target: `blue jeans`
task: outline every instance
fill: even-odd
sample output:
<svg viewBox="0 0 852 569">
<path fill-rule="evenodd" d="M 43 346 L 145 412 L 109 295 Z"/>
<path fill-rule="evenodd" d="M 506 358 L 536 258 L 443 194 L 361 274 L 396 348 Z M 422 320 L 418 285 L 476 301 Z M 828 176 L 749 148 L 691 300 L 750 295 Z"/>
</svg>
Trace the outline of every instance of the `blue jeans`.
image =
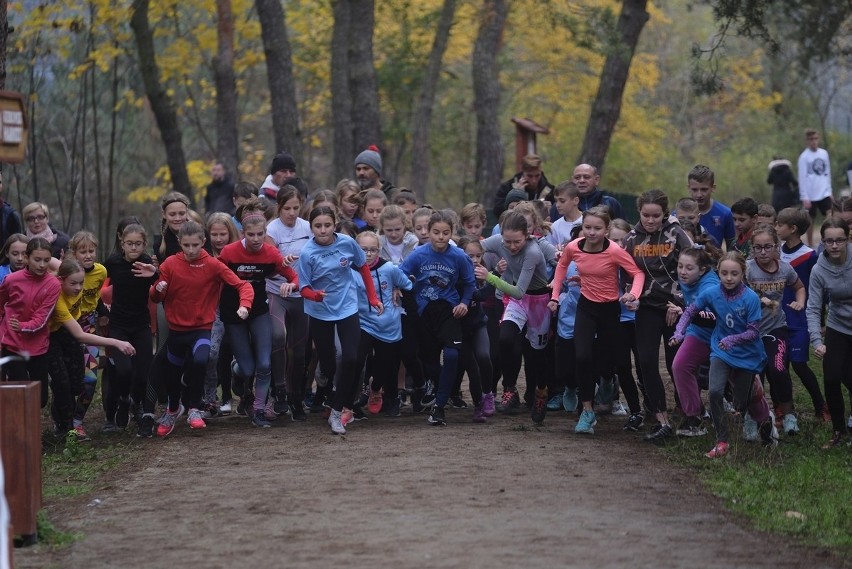
<svg viewBox="0 0 852 569">
<path fill-rule="evenodd" d="M 255 389 L 254 410 L 260 410 L 264 409 L 271 382 L 271 366 L 272 338 L 271 319 L 268 312 L 246 321 L 234 324 L 230 323 L 225 324 L 228 336 L 241 376 L 248 379 L 255 376 Z"/>
</svg>

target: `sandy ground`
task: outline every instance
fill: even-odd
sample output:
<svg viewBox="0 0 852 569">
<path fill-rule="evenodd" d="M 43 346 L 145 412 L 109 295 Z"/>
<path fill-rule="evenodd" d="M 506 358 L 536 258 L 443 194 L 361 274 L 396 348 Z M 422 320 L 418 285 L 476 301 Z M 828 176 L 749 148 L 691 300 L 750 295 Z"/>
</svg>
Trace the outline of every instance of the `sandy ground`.
<svg viewBox="0 0 852 569">
<path fill-rule="evenodd" d="M 448 427 L 427 426 L 424 415 L 412 416 L 409 408 L 401 418 L 374 417 L 350 426 L 346 436 L 331 436 L 324 419 L 313 414 L 305 424 L 280 418 L 271 429 L 252 429 L 245 418 L 234 416 L 210 421 L 205 432 L 191 432 L 183 421 L 169 439 L 139 441 L 140 465 L 119 469 L 97 494 L 47 506 L 50 518 L 62 529 L 81 533 L 82 538 L 59 552 L 40 546 L 16 551 L 16 567 L 110 568 L 122 565 L 134 567 L 317 567 L 324 566 L 420 568 L 617 567 L 787 568 L 800 567 L 850 567 L 850 561 L 830 556 L 825 551 L 794 545 L 789 538 L 757 532 L 731 513 L 684 470 L 673 466 L 638 435 L 621 432 L 622 418 L 602 417 L 594 436 L 573 435 L 574 418 L 562 412 L 549 414 L 544 427 L 535 430 L 526 414 L 496 417 L 484 426 L 470 423 L 472 410 L 448 410 Z"/>
</svg>

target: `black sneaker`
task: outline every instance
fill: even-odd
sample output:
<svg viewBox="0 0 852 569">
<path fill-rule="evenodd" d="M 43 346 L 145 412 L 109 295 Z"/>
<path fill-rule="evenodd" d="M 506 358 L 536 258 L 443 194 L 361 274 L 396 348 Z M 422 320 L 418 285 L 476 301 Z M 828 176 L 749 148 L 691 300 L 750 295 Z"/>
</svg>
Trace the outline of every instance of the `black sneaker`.
<svg viewBox="0 0 852 569">
<path fill-rule="evenodd" d="M 452 407 L 458 409 L 464 409 L 468 408 L 468 404 L 464 400 L 461 395 L 454 395 L 456 396 L 451 396 L 449 402 Z"/>
<path fill-rule="evenodd" d="M 254 400 L 254 396 L 250 391 L 246 391 L 241 399 L 237 407 L 237 411 L 238 415 L 245 416 L 251 416 L 253 408 Z"/>
<path fill-rule="evenodd" d="M 677 430 L 676 435 L 684 437 L 697 437 L 707 435 L 707 430 L 700 417 L 686 417 Z"/>
<path fill-rule="evenodd" d="M 647 441 L 657 443 L 664 443 L 666 439 L 670 438 L 675 434 L 671 426 L 667 424 L 657 424 L 649 434 L 643 438 Z"/>
<path fill-rule="evenodd" d="M 353 405 L 352 414 L 353 412 L 353 421 L 362 421 L 367 419 L 367 415 L 363 410 L 361 404 Z"/>
<path fill-rule="evenodd" d="M 302 422 L 306 421 L 307 417 L 304 407 L 301 403 L 292 403 L 288 405 L 290 410 L 291 421 L 297 422 Z"/>
<path fill-rule="evenodd" d="M 119 398 L 117 409 L 114 418 L 114 424 L 119 428 L 123 429 L 127 427 L 129 423 L 130 413 L 130 401 L 127 399 Z"/>
<path fill-rule="evenodd" d="M 281 415 L 287 414 L 291 413 L 291 408 L 286 398 L 282 397 L 276 399 L 273 405 L 273 409 L 276 414 Z"/>
<path fill-rule="evenodd" d="M 401 404 L 400 399 L 396 398 L 392 398 L 384 401 L 382 407 L 382 411 L 386 416 L 391 417 L 396 417 L 400 416 L 400 408 Z"/>
<path fill-rule="evenodd" d="M 504 391 L 500 403 L 498 403 L 496 407 L 497 411 L 507 413 L 517 412 L 520 407 L 520 399 L 517 391 Z"/>
<path fill-rule="evenodd" d="M 547 411 L 547 389 L 537 389 L 535 391 L 535 397 L 533 401 L 531 412 L 531 418 L 534 425 L 538 426 L 542 424 L 545 418 Z"/>
<path fill-rule="evenodd" d="M 270 428 L 272 425 L 266 418 L 264 410 L 255 410 L 251 417 L 251 421 L 253 426 L 261 428 Z"/>
<path fill-rule="evenodd" d="M 425 390 L 420 402 L 422 408 L 428 408 L 434 405 L 436 397 L 434 393 L 430 390 Z"/>
<path fill-rule="evenodd" d="M 425 393 L 424 389 L 420 388 L 421 389 L 415 389 L 412 394 L 411 399 L 412 410 L 414 414 L 420 413 L 424 410 L 424 406 L 422 402 L 424 397 Z"/>
<path fill-rule="evenodd" d="M 623 428 L 624 431 L 637 432 L 644 424 L 644 417 L 642 413 L 632 413 L 628 418 Z"/>
<path fill-rule="evenodd" d="M 773 447 L 778 445 L 778 431 L 771 416 L 769 419 L 760 425 L 759 431 L 763 447 Z"/>
<path fill-rule="evenodd" d="M 142 438 L 149 438 L 153 437 L 153 430 L 155 422 L 152 414 L 144 413 L 137 423 L 137 437 Z"/>
<path fill-rule="evenodd" d="M 433 406 L 427 419 L 427 421 L 430 425 L 437 426 L 445 426 L 446 424 L 445 413 L 444 408 L 435 406 Z"/>
</svg>

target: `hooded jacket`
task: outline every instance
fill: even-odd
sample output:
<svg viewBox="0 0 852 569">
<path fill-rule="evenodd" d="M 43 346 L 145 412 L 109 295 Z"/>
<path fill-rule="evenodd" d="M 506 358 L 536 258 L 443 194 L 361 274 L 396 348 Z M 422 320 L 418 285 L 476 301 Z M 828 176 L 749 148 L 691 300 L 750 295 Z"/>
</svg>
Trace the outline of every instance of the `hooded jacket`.
<svg viewBox="0 0 852 569">
<path fill-rule="evenodd" d="M 510 179 L 501 184 L 495 195 L 493 213 L 498 218 L 507 208 L 505 202 L 507 195 L 513 188 L 514 184 L 518 182 L 523 175 L 523 172 L 519 172 Z M 545 199 L 549 200 L 554 187 L 546 178 L 545 174 L 542 172 L 538 185 L 534 188 L 526 188 L 528 201 L 532 201 L 538 199 Z"/>
<path fill-rule="evenodd" d="M 712 288 L 718 288 L 720 285 L 720 280 L 716 272 L 710 269 L 693 284 L 688 284 L 680 283 L 683 296 L 684 304 L 688 305 L 694 303 L 701 293 Z M 693 336 L 709 344 L 716 321 L 715 314 L 708 309 L 699 312 L 693 319 L 687 329 L 686 336 Z"/>
<path fill-rule="evenodd" d="M 393 296 L 394 288 L 407 291 L 412 290 L 413 284 L 397 266 L 390 262 L 380 258 L 370 270 L 378 299 L 384 305 L 384 312 L 380 315 L 370 306 L 365 284 L 358 275 L 353 275 L 358 293 L 358 305 L 360 326 L 361 330 L 381 341 L 390 343 L 402 340 L 401 308 L 394 303 Z"/>
<path fill-rule="evenodd" d="M 624 246 L 628 253 L 632 255 L 636 264 L 646 274 L 640 305 L 665 310 L 669 301 L 681 306 L 684 304 L 677 277 L 677 265 L 680 251 L 691 246 L 692 242 L 677 222 L 669 218 L 663 221 L 662 229 L 654 233 L 647 233 L 642 224 L 638 223 L 625 239 Z"/>
<path fill-rule="evenodd" d="M 847 244 L 847 257 L 845 263 L 838 265 L 831 262 L 825 252 L 820 255 L 810 275 L 809 292 L 807 306 L 807 319 L 811 342 L 815 349 L 824 344 L 821 334 L 820 318 L 824 301 L 828 303 L 828 315 L 826 321 L 826 327 L 848 335 L 852 336 L 852 244 Z"/>
<path fill-rule="evenodd" d="M 419 244 L 418 238 L 411 231 L 406 231 L 403 238 L 402 246 L 402 259 L 404 260 Z M 384 261 L 392 262 L 392 255 L 388 245 L 387 237 L 381 234 L 379 237 L 380 248 L 379 255 Z"/>
</svg>

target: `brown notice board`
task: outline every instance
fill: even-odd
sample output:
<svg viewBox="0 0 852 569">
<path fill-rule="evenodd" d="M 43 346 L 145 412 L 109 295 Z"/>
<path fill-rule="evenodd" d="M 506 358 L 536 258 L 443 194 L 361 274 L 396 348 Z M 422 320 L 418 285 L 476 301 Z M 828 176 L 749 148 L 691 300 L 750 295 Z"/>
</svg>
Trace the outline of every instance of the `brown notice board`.
<svg viewBox="0 0 852 569">
<path fill-rule="evenodd" d="M 0 91 L 0 163 L 22 163 L 25 157 L 27 145 L 28 127 L 23 96 L 19 93 L 8 91 Z"/>
</svg>

